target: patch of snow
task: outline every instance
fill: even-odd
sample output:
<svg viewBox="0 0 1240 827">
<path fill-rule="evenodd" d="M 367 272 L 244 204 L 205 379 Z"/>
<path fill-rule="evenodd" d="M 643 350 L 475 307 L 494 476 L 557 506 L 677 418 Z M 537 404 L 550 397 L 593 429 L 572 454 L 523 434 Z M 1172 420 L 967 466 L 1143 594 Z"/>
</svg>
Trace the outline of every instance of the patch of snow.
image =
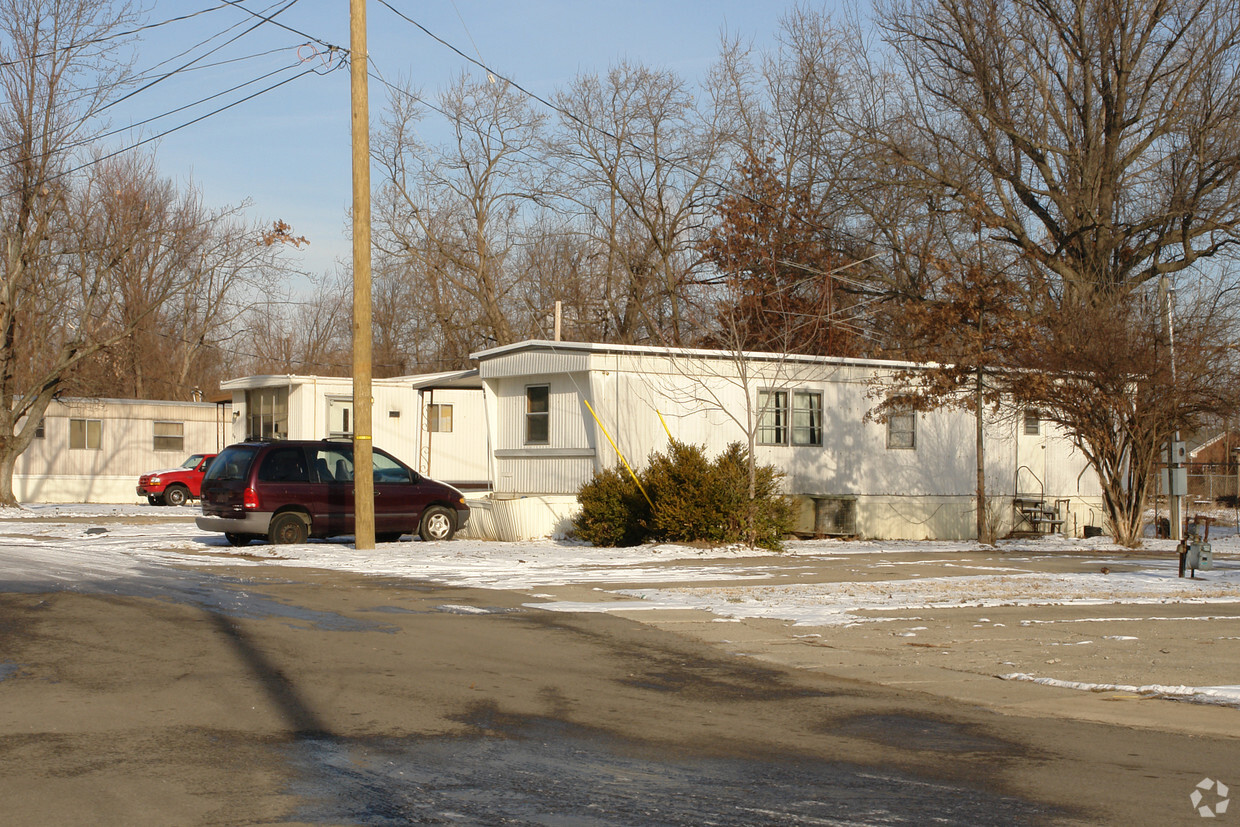
<svg viewBox="0 0 1240 827">
<path fill-rule="evenodd" d="M 1197 703 L 1240 707 L 1240 686 L 1213 686 L 1209 687 L 1171 686 L 1154 684 L 1143 686 L 1092 683 L 1060 680 L 1046 677 L 1036 677 L 1023 672 L 998 676 L 1004 680 L 1033 682 L 1037 684 L 1099 693 L 1104 692 L 1118 692 Z"/>
<path fill-rule="evenodd" d="M 179 570 L 220 567 L 291 566 L 430 581 L 452 586 L 514 590 L 548 602 L 526 603 L 544 610 L 573 612 L 702 611 L 720 623 L 767 617 L 801 626 L 850 628 L 862 624 L 924 621 L 919 609 L 979 608 L 978 624 L 992 624 L 985 613 L 993 607 L 1030 606 L 1208 605 L 1240 603 L 1240 537 L 1212 535 L 1216 568 L 1193 579 L 1180 579 L 1174 541 L 1148 540 L 1148 548 L 1137 553 L 1098 540 L 1082 541 L 1058 537 L 1031 541 L 1004 541 L 997 550 L 970 542 L 894 542 L 823 540 L 790 542 L 784 554 L 738 547 L 702 548 L 668 544 L 630 548 L 597 548 L 581 543 L 547 540 L 506 543 L 461 538 L 440 544 L 409 540 L 359 552 L 347 539 L 282 547 L 256 543 L 233 549 L 220 535 L 201 532 L 186 516 L 195 510 L 144 506 L 55 505 L 0 510 L 0 584 L 71 589 L 107 587 L 110 582 L 176 577 Z M 1084 617 L 1054 620 L 1021 620 L 1020 624 L 1144 621 L 1193 622 L 1215 619 L 1209 611 L 1174 617 L 1174 609 L 1138 619 L 1104 607 Z M 1239 705 L 1236 687 L 1190 687 L 1178 692 L 1121 686 L 1118 690 Z M 788 575 L 806 573 L 814 559 L 832 559 L 851 579 L 844 582 L 787 583 Z M 1018 567 L 1053 558 L 1058 564 L 1076 554 L 1085 554 L 1089 572 L 1053 573 Z M 549 589 L 582 586 L 600 594 L 596 601 L 555 601 Z M 131 524 L 110 517 L 168 517 L 157 523 Z M 914 577 L 914 565 L 933 566 L 944 574 Z M 907 638 L 927 629 L 921 624 L 892 634 Z M 486 611 L 446 605 L 444 611 Z M 968 555 L 960 561 L 940 558 L 953 554 Z M 1136 640 L 1116 634 L 1103 640 Z"/>
</svg>

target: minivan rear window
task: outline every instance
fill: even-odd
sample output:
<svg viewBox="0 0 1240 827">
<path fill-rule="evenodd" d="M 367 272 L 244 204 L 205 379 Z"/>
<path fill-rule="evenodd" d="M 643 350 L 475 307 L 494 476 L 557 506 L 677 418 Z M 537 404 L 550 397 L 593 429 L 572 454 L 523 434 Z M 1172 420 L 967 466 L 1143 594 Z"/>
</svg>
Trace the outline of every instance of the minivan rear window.
<svg viewBox="0 0 1240 827">
<path fill-rule="evenodd" d="M 252 446 L 240 445 L 227 447 L 215 458 L 203 480 L 234 481 L 241 481 L 245 479 L 249 468 L 260 446 Z"/>
</svg>

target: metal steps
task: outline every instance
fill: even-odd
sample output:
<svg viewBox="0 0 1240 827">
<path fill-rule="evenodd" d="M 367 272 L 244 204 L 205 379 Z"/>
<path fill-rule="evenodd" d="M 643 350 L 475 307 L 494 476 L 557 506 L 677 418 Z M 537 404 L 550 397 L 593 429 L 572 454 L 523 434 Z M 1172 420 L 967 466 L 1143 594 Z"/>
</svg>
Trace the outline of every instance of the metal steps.
<svg viewBox="0 0 1240 827">
<path fill-rule="evenodd" d="M 1059 500 L 1049 505 L 1042 494 L 1025 493 L 1016 495 L 1013 500 L 1015 521 L 1009 537 L 1018 538 L 1038 537 L 1061 532 L 1065 521 L 1061 513 Z"/>
</svg>

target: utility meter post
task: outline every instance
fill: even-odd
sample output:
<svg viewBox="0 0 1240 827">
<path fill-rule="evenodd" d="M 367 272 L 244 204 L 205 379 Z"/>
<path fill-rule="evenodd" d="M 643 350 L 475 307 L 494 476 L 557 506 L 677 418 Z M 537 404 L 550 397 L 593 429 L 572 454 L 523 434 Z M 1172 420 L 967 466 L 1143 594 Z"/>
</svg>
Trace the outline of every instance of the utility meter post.
<svg viewBox="0 0 1240 827">
<path fill-rule="evenodd" d="M 1174 441 L 1169 445 L 1168 482 L 1169 518 L 1171 533 L 1171 539 L 1180 540 L 1184 538 L 1184 523 L 1185 517 L 1183 503 L 1187 490 L 1186 446 L 1179 438 L 1178 430 Z"/>
</svg>

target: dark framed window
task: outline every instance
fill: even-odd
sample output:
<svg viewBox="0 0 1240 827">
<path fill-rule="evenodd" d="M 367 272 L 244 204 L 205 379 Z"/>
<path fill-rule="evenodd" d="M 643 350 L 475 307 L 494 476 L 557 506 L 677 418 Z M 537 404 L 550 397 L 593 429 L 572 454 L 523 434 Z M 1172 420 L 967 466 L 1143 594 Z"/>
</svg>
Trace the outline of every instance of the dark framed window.
<svg viewBox="0 0 1240 827">
<path fill-rule="evenodd" d="M 819 391 L 793 391 L 792 400 L 792 441 L 793 445 L 822 446 L 822 395 Z"/>
<path fill-rule="evenodd" d="M 526 444 L 549 444 L 549 385 L 539 385 L 526 387 L 526 427 L 525 440 Z"/>
<path fill-rule="evenodd" d="M 70 449 L 79 450 L 101 450 L 102 421 L 95 419 L 70 419 Z"/>
<path fill-rule="evenodd" d="M 156 421 L 153 425 L 153 447 L 155 451 L 167 451 L 184 452 L 184 422 Z"/>
<path fill-rule="evenodd" d="M 372 460 L 373 478 L 375 483 L 382 484 L 407 484 L 413 481 L 409 470 L 394 460 L 382 454 L 374 453 Z"/>
<path fill-rule="evenodd" d="M 781 390 L 758 391 L 758 444 L 781 445 L 787 444 L 789 415 L 788 400 L 788 392 Z"/>
<path fill-rule="evenodd" d="M 34 437 L 36 439 L 45 439 L 45 419 L 41 418 L 35 430 Z"/>
</svg>

